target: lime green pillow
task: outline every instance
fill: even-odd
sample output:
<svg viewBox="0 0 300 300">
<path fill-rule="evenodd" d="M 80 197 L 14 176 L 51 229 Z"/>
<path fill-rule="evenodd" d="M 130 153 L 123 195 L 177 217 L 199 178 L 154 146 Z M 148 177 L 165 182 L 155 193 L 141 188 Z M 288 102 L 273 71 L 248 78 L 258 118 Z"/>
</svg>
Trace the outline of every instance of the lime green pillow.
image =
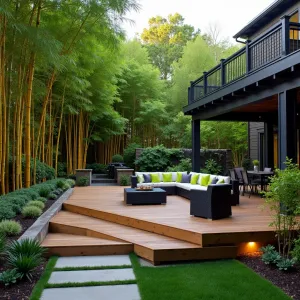
<svg viewBox="0 0 300 300">
<path fill-rule="evenodd" d="M 224 179 L 219 179 L 221 180 L 218 180 L 217 184 L 225 184 L 225 183 Z"/>
<path fill-rule="evenodd" d="M 210 175 L 201 175 L 200 184 L 202 186 L 208 186 L 210 178 Z"/>
<path fill-rule="evenodd" d="M 157 174 L 150 174 L 151 178 L 151 182 L 156 183 L 157 183 L 161 182 L 159 174 L 155 173 Z"/>
<path fill-rule="evenodd" d="M 164 182 L 172 182 L 172 173 L 162 173 L 163 181 Z"/>
<path fill-rule="evenodd" d="M 190 182 L 192 184 L 197 184 L 198 178 L 199 180 L 199 174 L 192 174 Z"/>
<path fill-rule="evenodd" d="M 140 175 L 137 175 L 138 183 L 141 183 L 139 184 L 144 183 L 144 176 L 142 174 L 138 174 Z"/>
<path fill-rule="evenodd" d="M 183 174 L 179 172 L 177 172 L 177 177 L 176 182 L 180 183 L 182 180 L 182 176 Z"/>
</svg>

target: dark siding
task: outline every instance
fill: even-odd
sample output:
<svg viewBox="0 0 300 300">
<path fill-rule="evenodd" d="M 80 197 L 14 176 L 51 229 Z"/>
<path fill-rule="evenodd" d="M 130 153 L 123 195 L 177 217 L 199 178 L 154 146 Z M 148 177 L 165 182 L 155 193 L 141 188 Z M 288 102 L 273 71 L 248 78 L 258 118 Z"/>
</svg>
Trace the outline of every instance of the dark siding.
<svg viewBox="0 0 300 300">
<path fill-rule="evenodd" d="M 250 122 L 249 125 L 249 149 L 250 157 L 253 161 L 253 159 L 257 159 L 259 160 L 258 154 L 259 150 L 259 132 L 263 132 L 264 130 L 264 123 L 260 122 Z"/>
</svg>

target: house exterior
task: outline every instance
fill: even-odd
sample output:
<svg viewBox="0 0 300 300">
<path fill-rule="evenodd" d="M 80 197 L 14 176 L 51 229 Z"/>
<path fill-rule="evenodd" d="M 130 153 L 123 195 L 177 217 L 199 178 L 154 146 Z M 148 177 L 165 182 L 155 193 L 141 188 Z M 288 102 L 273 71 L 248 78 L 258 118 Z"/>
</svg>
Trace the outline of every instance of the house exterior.
<svg viewBox="0 0 300 300">
<path fill-rule="evenodd" d="M 285 168 L 286 157 L 292 158 L 295 162 L 299 162 L 300 94 L 300 1 L 290 0 L 277 0 L 256 17 L 236 34 L 233 36 L 236 40 L 245 43 L 244 47 L 227 59 L 222 59 L 218 65 L 193 81 L 188 90 L 188 105 L 183 108 L 185 115 L 192 115 L 193 155 L 193 170 L 199 171 L 200 167 L 199 155 L 200 147 L 200 120 L 243 121 L 249 122 L 249 157 L 260 160 L 260 167 L 274 167 Z"/>
</svg>

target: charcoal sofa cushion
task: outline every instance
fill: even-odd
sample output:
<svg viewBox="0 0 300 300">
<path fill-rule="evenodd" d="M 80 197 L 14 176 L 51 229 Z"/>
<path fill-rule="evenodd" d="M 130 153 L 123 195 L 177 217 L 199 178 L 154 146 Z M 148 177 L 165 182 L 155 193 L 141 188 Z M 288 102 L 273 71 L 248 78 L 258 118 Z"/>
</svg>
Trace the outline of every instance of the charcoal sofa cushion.
<svg viewBox="0 0 300 300">
<path fill-rule="evenodd" d="M 150 174 L 143 174 L 144 179 L 144 183 L 151 183 L 151 178 Z"/>
<path fill-rule="evenodd" d="M 191 175 L 192 174 L 183 174 L 182 177 L 181 183 L 190 183 Z"/>
</svg>

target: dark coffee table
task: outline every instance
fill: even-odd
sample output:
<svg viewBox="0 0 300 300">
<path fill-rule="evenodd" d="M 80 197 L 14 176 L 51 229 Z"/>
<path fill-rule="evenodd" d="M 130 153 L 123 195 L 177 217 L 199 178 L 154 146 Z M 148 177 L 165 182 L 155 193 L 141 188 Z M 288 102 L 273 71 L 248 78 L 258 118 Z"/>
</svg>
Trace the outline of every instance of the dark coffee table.
<svg viewBox="0 0 300 300">
<path fill-rule="evenodd" d="M 134 205 L 155 204 L 166 204 L 167 200 L 166 199 L 167 194 L 166 191 L 160 188 L 153 188 L 153 190 L 147 191 L 142 191 L 136 190 L 133 188 L 125 188 L 124 191 L 124 200 L 127 205 L 129 204 Z"/>
</svg>

